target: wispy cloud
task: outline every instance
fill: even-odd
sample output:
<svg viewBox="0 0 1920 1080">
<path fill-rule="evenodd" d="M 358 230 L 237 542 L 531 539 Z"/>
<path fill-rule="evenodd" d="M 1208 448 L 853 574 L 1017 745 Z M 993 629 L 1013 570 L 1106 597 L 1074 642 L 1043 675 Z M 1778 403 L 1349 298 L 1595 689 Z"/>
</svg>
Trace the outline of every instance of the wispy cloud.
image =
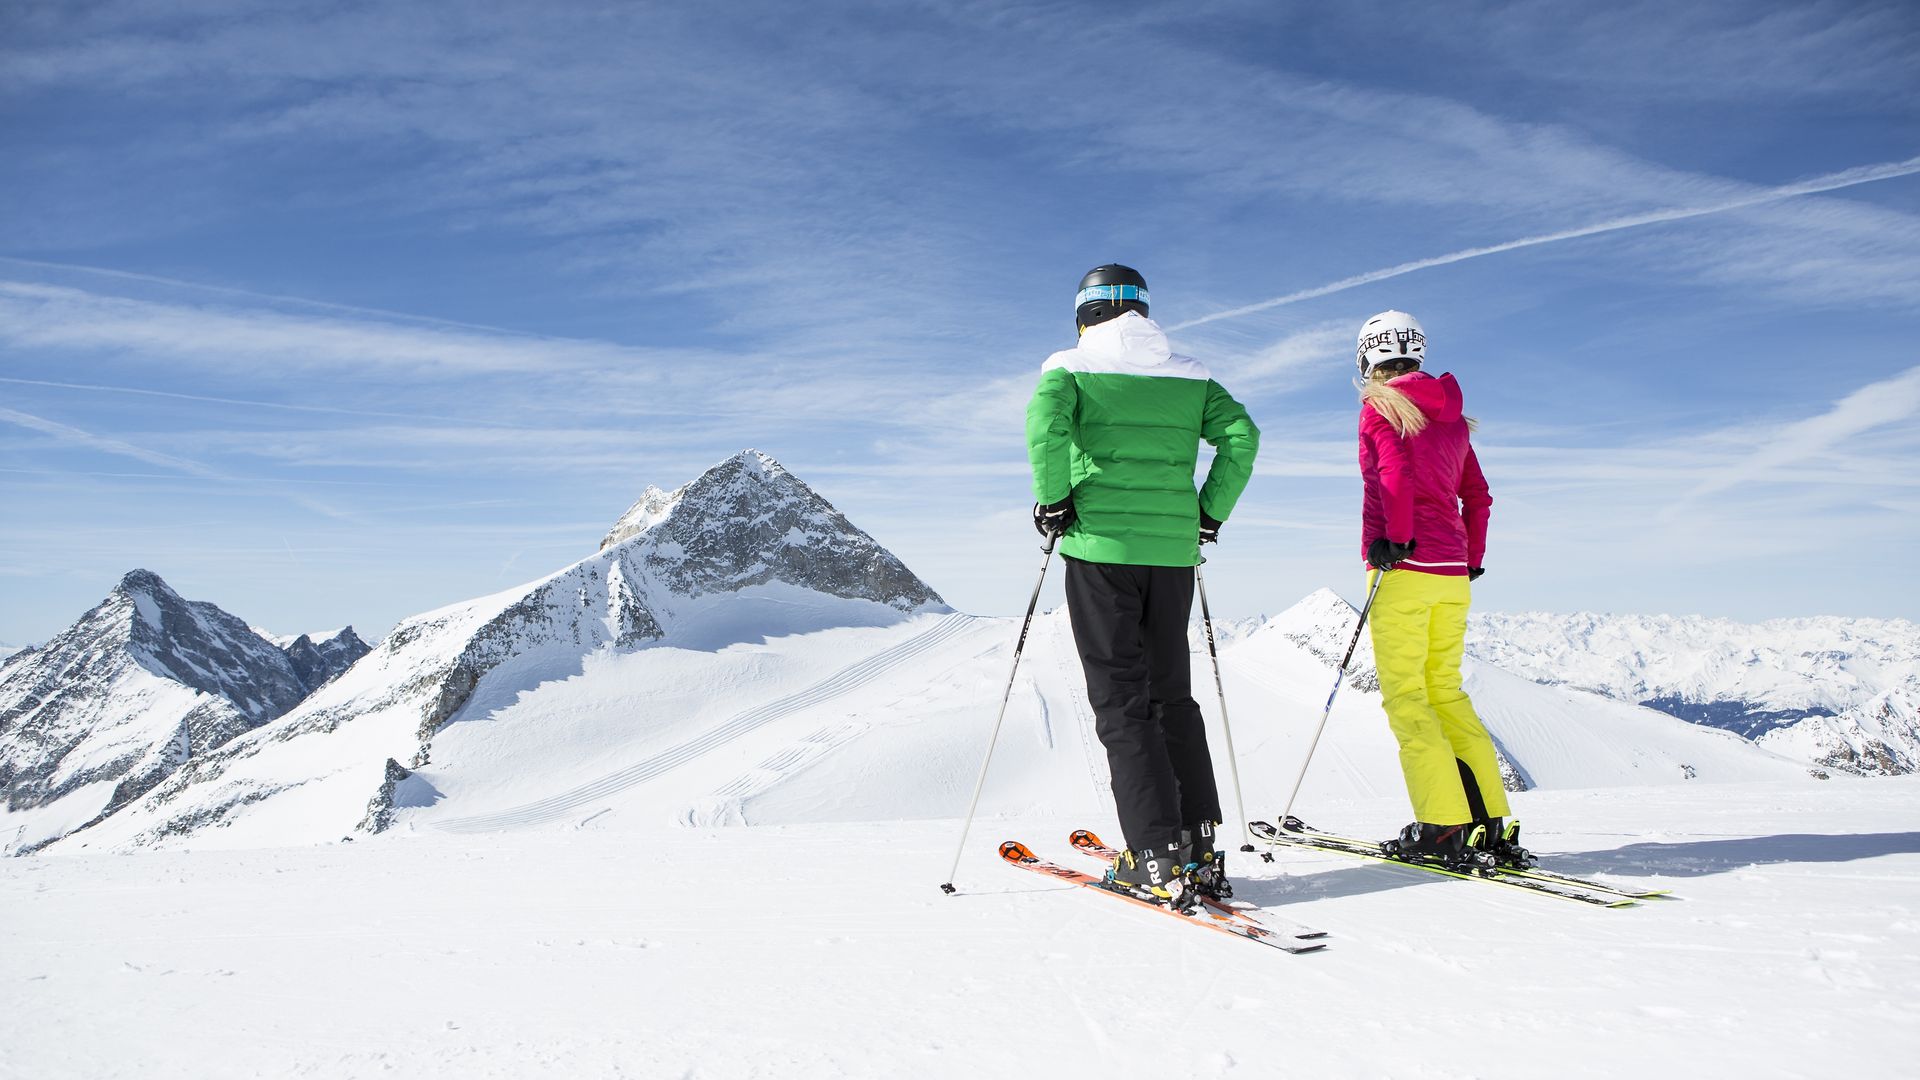
<svg viewBox="0 0 1920 1080">
<path fill-rule="evenodd" d="M 1701 206 L 1673 208 L 1625 216 L 1597 223 L 1461 250 L 1347 277 L 1334 282 L 1181 322 L 1168 328 L 1177 331 L 1316 298 L 1424 270 L 1506 252 L 1619 231 L 1713 215 L 1797 197 L 1836 190 L 1920 173 L 1920 156 L 1893 162 L 1854 168 Z"/>
<path fill-rule="evenodd" d="M 407 312 L 343 304 L 284 294 L 277 294 L 105 267 L 0 256 L 0 263 L 26 269 L 101 278 L 117 282 L 159 286 L 168 290 L 224 297 L 248 307 L 283 305 L 357 317 L 414 323 L 481 332 L 491 335 L 524 337 L 537 340 L 538 336 L 506 328 L 444 319 Z"/>
<path fill-rule="evenodd" d="M 142 355 L 189 359 L 197 365 L 254 368 L 270 358 L 275 367 L 322 368 L 330 372 L 383 370 L 390 374 L 543 372 L 555 369 L 620 368 L 631 371 L 650 369 L 637 361 L 672 356 L 671 351 L 638 350 L 609 344 L 403 325 L 260 310 L 184 306 L 109 296 L 71 288 L 0 280 L 0 340 L 16 348 L 136 351 Z"/>
<path fill-rule="evenodd" d="M 1689 502 L 1778 474 L 1784 468 L 1835 448 L 1845 441 L 1890 424 L 1920 416 L 1920 367 L 1914 367 L 1896 376 L 1869 384 L 1845 396 L 1826 412 L 1764 433 L 1734 463 L 1688 493 Z M 1920 483 L 1920 478 L 1888 477 L 1877 469 L 1874 481 L 1906 479 Z"/>
<path fill-rule="evenodd" d="M 226 474 L 195 461 L 147 449 L 113 438 L 93 434 L 72 426 L 0 406 L 0 420 L 49 436 L 68 444 L 130 458 L 202 478 L 226 481 L 233 479 Z"/>
<path fill-rule="evenodd" d="M 53 438 L 68 445 L 133 459 L 179 472 L 199 479 L 216 481 L 282 497 L 311 511 L 333 518 L 347 517 L 329 505 L 295 492 L 287 492 L 276 487 L 233 475 L 191 459 L 156 451 L 10 408 L 0 407 L 0 420 Z"/>
<path fill-rule="evenodd" d="M 1271 394 L 1293 384 L 1299 375 L 1313 370 L 1312 383 L 1324 382 L 1320 372 L 1338 369 L 1332 362 L 1353 351 L 1354 328 L 1344 322 L 1323 322 L 1288 334 L 1248 354 L 1223 353 L 1214 363 L 1233 392 L 1245 398 Z"/>
<path fill-rule="evenodd" d="M 435 414 L 354 409 L 331 406 L 220 397 L 134 387 L 76 383 L 7 377 L 0 377 L 0 383 L 95 393 L 120 394 L 204 403 L 374 419 L 401 419 L 419 422 L 434 422 L 481 426 L 513 426 L 500 421 L 467 417 L 441 416 Z"/>
<path fill-rule="evenodd" d="M 400 211 L 545 238 L 571 279 L 615 296 L 686 296 L 715 327 L 748 331 L 787 355 L 875 354 L 875 343 L 930 332 L 968 333 L 964 309 L 926 297 L 977 297 L 1011 247 L 1033 256 L 1086 241 L 1076 211 L 1149 178 L 1168 178 L 1211 203 L 1263 207 L 1288 198 L 1327 199 L 1347 207 L 1451 208 L 1459 228 L 1571 218 L 1602 222 L 1391 268 L 1267 303 L 1294 302 L 1446 262 L 1788 197 L 1655 164 L 1570 128 L 1517 121 L 1453 100 L 1251 63 L 1233 49 L 1203 47 L 1171 17 L 1143 11 L 1088 24 L 1022 5 L 984 4 L 875 25 L 861 6 L 823 9 L 782 31 L 785 48 L 739 53 L 715 46 L 727 17 L 653 11 L 643 26 L 618 9 L 501 5 L 465 14 L 456 34 L 443 18 L 419 9 L 286 10 L 229 20 L 208 9 L 155 13 L 130 4 L 100 7 L 53 43 L 6 54 L 9 77 L 25 88 L 193 86 L 226 122 L 198 153 L 225 162 L 256 147 L 343 145 L 379 151 L 386 180 L 341 195 L 372 215 Z M 927 169 L 919 153 L 932 141 L 1037 137 L 1011 168 L 989 159 Z M 1806 18 L 1743 22 L 1741 40 L 1813 64 Z M 1125 109 L 1081 88 L 1104 83 L 1112 55 L 1151 55 L 1132 67 Z M 1868 19 L 1837 41 L 1885 41 Z M 1123 234 L 1166 245 L 1141 223 Z"/>
</svg>

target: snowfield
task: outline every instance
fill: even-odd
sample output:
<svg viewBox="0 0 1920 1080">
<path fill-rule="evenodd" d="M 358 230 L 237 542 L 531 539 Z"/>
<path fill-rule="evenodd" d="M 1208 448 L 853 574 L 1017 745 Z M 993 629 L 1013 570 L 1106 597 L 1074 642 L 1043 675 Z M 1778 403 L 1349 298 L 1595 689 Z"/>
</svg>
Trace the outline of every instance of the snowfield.
<svg viewBox="0 0 1920 1080">
<path fill-rule="evenodd" d="M 347 845 L 0 860 L 0 982 L 12 989 L 0 1014 L 1 1075 L 24 1077 L 905 1077 L 1068 1075 L 1523 1077 L 1911 1077 L 1912 1033 L 1920 1023 L 1920 780 L 1893 778 L 1824 784 L 1772 783 L 1526 792 L 1515 797 L 1537 847 L 1571 870 L 1675 889 L 1682 899 L 1604 911 L 1332 856 L 1284 855 L 1272 866 L 1241 862 L 1243 896 L 1333 933 L 1327 951 L 1295 957 L 1205 932 L 1001 865 L 991 852 L 1007 836 L 1067 861 L 1066 833 L 1084 820 L 1028 815 L 982 819 L 951 898 L 939 892 L 958 822 L 623 830 L 609 814 L 559 830 L 487 834 L 393 833 Z M 1385 834 L 1405 813 L 1400 796 L 1302 806 L 1311 820 Z"/>
<path fill-rule="evenodd" d="M 940 893 L 1018 622 L 937 612 L 905 616 L 773 590 L 717 598 L 686 624 L 698 634 L 635 649 L 531 654 L 491 671 L 393 797 L 393 825 L 382 834 L 317 844 L 314 824 L 360 813 L 364 787 L 308 804 L 282 796 L 245 807 L 223 826 L 133 849 L 100 826 L 32 858 L 0 860 L 0 982 L 16 989 L 0 1018 L 1 1076 L 888 1077 L 1133 1073 L 1209 1076 L 1910 1076 L 1920 966 L 1920 777 L 1814 779 L 1806 764 L 1647 709 L 1473 665 L 1468 686 L 1529 789 L 1513 796 L 1530 844 L 1566 872 L 1673 889 L 1681 898 L 1610 911 L 1326 855 L 1282 853 L 1272 865 L 1234 854 L 1242 898 L 1333 934 L 1326 951 L 1295 957 L 1212 934 L 1000 864 L 997 842 L 1019 838 L 1043 856 L 1095 869 L 1064 842 L 1075 826 L 1119 837 L 1064 610 L 1037 617 L 953 898 Z M 1278 812 L 1332 681 L 1323 641 L 1350 633 L 1351 609 L 1322 595 L 1241 634 L 1221 652 L 1250 815 Z M 1296 811 L 1316 825 L 1365 836 L 1389 836 L 1408 815 L 1395 755 L 1363 655 L 1355 686 L 1344 687 Z M 1232 798 L 1205 652 L 1193 658 L 1226 799 Z M 778 610 L 792 633 L 754 634 Z"/>
</svg>

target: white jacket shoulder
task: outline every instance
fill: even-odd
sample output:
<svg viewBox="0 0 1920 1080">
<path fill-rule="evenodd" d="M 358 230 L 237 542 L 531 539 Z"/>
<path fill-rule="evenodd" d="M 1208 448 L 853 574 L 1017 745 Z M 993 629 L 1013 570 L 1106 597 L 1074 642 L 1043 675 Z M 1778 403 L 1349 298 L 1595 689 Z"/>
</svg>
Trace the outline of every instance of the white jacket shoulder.
<svg viewBox="0 0 1920 1080">
<path fill-rule="evenodd" d="M 1053 370 L 1086 371 L 1084 360 L 1077 349 L 1069 349 L 1053 353 L 1042 365 L 1042 373 Z"/>
</svg>

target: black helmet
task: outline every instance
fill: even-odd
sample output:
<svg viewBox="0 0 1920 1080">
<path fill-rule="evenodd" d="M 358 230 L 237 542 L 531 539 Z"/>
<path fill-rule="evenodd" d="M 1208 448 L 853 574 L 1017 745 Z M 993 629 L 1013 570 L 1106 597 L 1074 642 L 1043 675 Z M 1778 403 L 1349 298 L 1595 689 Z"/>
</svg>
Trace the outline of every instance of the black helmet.
<svg viewBox="0 0 1920 1080">
<path fill-rule="evenodd" d="M 1107 321 L 1129 311 L 1135 311 L 1145 316 L 1148 311 L 1149 295 L 1144 277 L 1136 270 L 1120 264 L 1106 264 L 1089 271 L 1081 280 L 1076 300 L 1076 323 L 1082 329 Z"/>
</svg>

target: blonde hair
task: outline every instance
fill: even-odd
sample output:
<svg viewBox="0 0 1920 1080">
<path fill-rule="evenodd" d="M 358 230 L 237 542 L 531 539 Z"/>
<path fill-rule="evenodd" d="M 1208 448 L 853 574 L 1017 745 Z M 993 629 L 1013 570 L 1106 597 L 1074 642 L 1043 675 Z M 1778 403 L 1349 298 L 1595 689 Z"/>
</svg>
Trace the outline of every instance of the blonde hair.
<svg viewBox="0 0 1920 1080">
<path fill-rule="evenodd" d="M 1376 369 L 1366 381 L 1358 384 L 1359 396 L 1362 403 L 1373 407 L 1393 428 L 1398 436 L 1409 437 L 1420 434 L 1428 424 L 1428 417 L 1404 392 L 1387 384 L 1389 380 L 1406 372 Z M 1478 431 L 1478 422 L 1473 417 L 1463 417 L 1471 433 Z"/>
</svg>

